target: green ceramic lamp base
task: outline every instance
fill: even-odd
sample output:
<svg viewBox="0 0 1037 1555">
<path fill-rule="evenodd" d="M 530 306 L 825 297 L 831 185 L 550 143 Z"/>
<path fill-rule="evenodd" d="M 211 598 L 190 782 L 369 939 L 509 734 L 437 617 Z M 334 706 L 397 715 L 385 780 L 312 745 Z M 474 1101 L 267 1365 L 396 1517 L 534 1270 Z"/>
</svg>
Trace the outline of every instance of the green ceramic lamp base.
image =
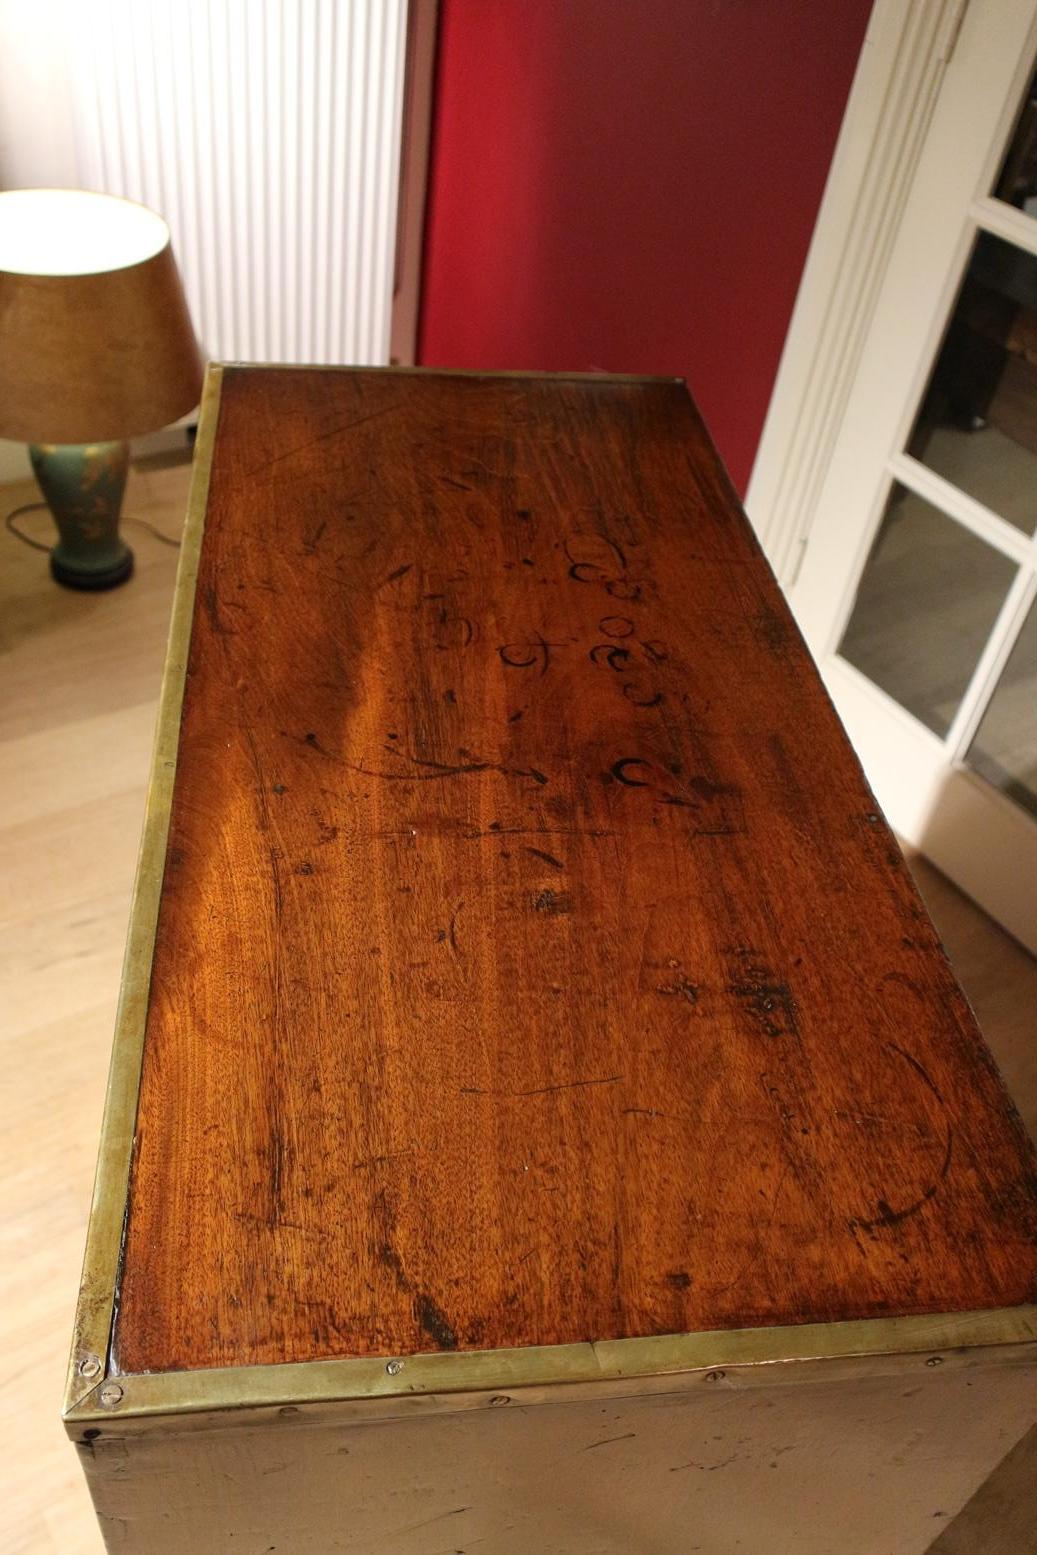
<svg viewBox="0 0 1037 1555">
<path fill-rule="evenodd" d="M 60 537 L 51 554 L 51 571 L 55 581 L 67 587 L 83 590 L 102 590 L 116 586 L 130 577 L 134 562 L 133 553 L 119 535 L 119 515 L 128 472 L 129 448 L 126 442 L 79 444 L 30 444 L 30 458 L 40 489 L 50 508 Z"/>
</svg>

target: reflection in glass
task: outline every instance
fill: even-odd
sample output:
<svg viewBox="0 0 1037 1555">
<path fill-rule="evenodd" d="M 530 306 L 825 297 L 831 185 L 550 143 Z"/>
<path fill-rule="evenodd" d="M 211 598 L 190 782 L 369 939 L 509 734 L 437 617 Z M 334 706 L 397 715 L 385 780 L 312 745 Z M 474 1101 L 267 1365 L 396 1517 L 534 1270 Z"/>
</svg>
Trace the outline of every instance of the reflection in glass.
<svg viewBox="0 0 1037 1555">
<path fill-rule="evenodd" d="M 862 575 L 853 612 L 839 648 L 840 654 L 937 734 L 947 734 L 1015 573 L 1014 563 L 905 487 L 894 486 L 883 521 Z"/>
<path fill-rule="evenodd" d="M 995 185 L 994 196 L 1030 214 L 1037 214 L 1037 77 L 1035 77 L 1027 92 L 1006 157 Z"/>
<path fill-rule="evenodd" d="M 1037 816 L 1037 609 L 1031 608 L 966 758 L 971 767 L 1033 814 Z"/>
<path fill-rule="evenodd" d="M 1037 258 L 984 232 L 978 239 L 908 447 L 909 453 L 1023 532 L 1032 533 L 1037 523 Z"/>
</svg>

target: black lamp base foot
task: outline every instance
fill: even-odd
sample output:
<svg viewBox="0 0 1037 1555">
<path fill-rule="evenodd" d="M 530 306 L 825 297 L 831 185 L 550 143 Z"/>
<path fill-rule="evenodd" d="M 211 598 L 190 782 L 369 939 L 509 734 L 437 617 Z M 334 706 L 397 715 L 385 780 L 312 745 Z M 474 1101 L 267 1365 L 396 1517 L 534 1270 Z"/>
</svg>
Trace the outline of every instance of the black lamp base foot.
<svg viewBox="0 0 1037 1555">
<path fill-rule="evenodd" d="M 50 568 L 52 576 L 56 582 L 68 588 L 83 591 L 100 591 L 110 589 L 126 581 L 132 574 L 134 566 L 133 552 L 127 549 L 124 555 L 111 567 L 99 570 L 82 570 L 65 564 L 52 552 L 50 559 Z"/>
</svg>

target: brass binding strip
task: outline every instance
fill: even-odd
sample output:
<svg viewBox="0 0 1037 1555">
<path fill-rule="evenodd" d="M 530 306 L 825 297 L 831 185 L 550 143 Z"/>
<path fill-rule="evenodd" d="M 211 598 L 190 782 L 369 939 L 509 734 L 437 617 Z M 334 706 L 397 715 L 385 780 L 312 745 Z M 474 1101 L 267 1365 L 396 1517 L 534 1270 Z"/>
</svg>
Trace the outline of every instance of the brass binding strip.
<svg viewBox="0 0 1037 1555">
<path fill-rule="evenodd" d="M 358 1358 L 144 1374 L 119 1374 L 96 1388 L 65 1420 L 70 1433 L 94 1422 L 176 1416 L 183 1426 L 188 1418 L 216 1414 L 232 1421 L 235 1411 L 310 1405 L 356 1405 L 365 1419 L 403 1412 L 465 1409 L 487 1401 L 507 1403 L 515 1390 L 534 1390 L 536 1403 L 561 1402 L 588 1388 L 603 1397 L 683 1391 L 701 1384 L 752 1387 L 914 1372 L 921 1378 L 936 1374 L 934 1367 L 1000 1365 L 1037 1367 L 1037 1306 L 1009 1309 L 683 1334 L 537 1347 Z"/>
<path fill-rule="evenodd" d="M 153 953 L 163 875 L 195 591 L 219 407 L 222 367 L 210 364 L 204 386 L 187 513 L 176 580 L 166 660 L 159 703 L 146 807 L 136 872 L 84 1260 L 65 1395 L 66 1412 L 92 1392 L 107 1373 L 109 1347 L 119 1273 Z"/>
<path fill-rule="evenodd" d="M 221 366 L 238 371 L 260 368 L 265 371 L 327 372 L 400 376 L 422 376 L 430 378 L 466 378 L 496 380 L 571 382 L 597 383 L 604 386 L 612 383 L 685 385 L 686 379 L 673 375 L 631 374 L 589 371 L 552 371 L 515 369 L 437 368 L 414 365 L 344 364 L 319 364 L 292 362 L 239 362 L 227 360 Z"/>
</svg>

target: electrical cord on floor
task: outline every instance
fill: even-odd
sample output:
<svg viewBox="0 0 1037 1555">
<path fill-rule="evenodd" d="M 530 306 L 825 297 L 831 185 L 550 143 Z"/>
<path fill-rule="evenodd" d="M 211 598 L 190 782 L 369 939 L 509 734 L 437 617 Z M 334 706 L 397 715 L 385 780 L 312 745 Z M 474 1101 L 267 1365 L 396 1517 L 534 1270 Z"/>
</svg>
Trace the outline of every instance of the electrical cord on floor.
<svg viewBox="0 0 1037 1555">
<path fill-rule="evenodd" d="M 43 510 L 50 511 L 46 502 L 34 502 L 19 506 L 9 512 L 5 518 L 5 526 L 9 532 L 25 544 L 40 551 L 48 552 L 52 549 L 51 545 L 40 541 L 25 533 L 15 522 L 22 514 L 33 511 Z M 161 532 L 147 520 L 133 516 L 123 516 L 121 523 L 135 525 L 145 529 L 163 544 L 179 549 L 182 542 Z"/>
</svg>

